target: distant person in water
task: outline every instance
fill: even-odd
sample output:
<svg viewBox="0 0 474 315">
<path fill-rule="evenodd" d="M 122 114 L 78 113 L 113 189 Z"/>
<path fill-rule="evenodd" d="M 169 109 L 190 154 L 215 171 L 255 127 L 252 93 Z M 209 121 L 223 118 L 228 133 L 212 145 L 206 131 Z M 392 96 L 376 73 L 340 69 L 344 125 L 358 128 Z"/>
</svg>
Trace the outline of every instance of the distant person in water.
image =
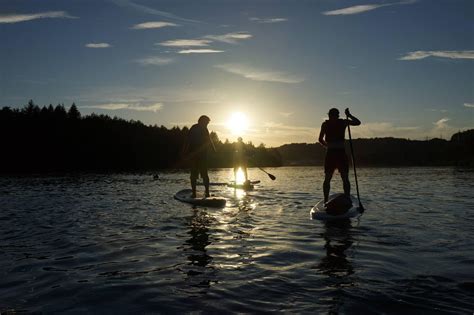
<svg viewBox="0 0 474 315">
<path fill-rule="evenodd" d="M 330 183 L 335 169 L 338 169 L 343 182 L 344 194 L 350 198 L 350 184 L 348 176 L 349 168 L 348 158 L 346 154 L 344 145 L 345 139 L 345 130 L 348 125 L 357 126 L 361 124 L 360 120 L 350 114 L 348 107 L 345 112 L 347 119 L 339 119 L 339 110 L 335 108 L 331 108 L 328 113 L 329 119 L 322 123 L 319 138 L 319 143 L 323 145 L 326 149 L 325 166 L 324 164 L 325 173 L 325 177 L 323 186 L 324 202 L 327 203 L 330 190 Z"/>
<path fill-rule="evenodd" d="M 234 173 L 234 178 L 236 183 L 237 181 L 237 173 L 239 168 L 242 168 L 242 170 L 244 174 L 244 185 L 249 185 L 250 183 L 248 179 L 248 175 L 247 168 L 248 163 L 245 148 L 242 137 L 239 137 L 234 147 L 233 157 Z"/>
<path fill-rule="evenodd" d="M 190 176 L 192 192 L 192 197 L 196 198 L 196 187 L 198 176 L 200 175 L 203 181 L 205 188 L 205 196 L 210 197 L 209 188 L 209 180 L 207 162 L 209 149 L 212 149 L 215 153 L 215 147 L 210 137 L 207 127 L 210 121 L 210 117 L 203 115 L 198 119 L 198 123 L 192 126 L 189 131 L 188 139 L 185 151 L 191 161 L 191 174 Z"/>
</svg>

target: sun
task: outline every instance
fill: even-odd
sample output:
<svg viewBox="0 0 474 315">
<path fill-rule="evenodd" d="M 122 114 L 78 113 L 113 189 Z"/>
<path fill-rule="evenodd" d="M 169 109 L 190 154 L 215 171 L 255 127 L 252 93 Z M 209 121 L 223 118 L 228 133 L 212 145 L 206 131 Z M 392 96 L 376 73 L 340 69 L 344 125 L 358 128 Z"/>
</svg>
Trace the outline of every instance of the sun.
<svg viewBox="0 0 474 315">
<path fill-rule="evenodd" d="M 227 127 L 233 135 L 241 135 L 248 129 L 249 123 L 248 118 L 243 113 L 239 112 L 234 112 L 229 119 L 226 124 Z"/>
</svg>

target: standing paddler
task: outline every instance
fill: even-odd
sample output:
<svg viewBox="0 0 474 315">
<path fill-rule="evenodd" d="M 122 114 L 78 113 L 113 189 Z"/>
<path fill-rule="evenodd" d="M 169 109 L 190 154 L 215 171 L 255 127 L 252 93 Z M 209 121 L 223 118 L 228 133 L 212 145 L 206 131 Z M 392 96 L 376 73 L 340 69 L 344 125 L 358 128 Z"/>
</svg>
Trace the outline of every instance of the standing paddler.
<svg viewBox="0 0 474 315">
<path fill-rule="evenodd" d="M 345 151 L 345 131 L 347 126 L 357 126 L 361 124 L 360 120 L 353 116 L 347 107 L 345 113 L 348 119 L 339 119 L 339 110 L 336 108 L 331 108 L 328 113 L 329 119 L 322 123 L 319 138 L 319 143 L 323 145 L 326 149 L 325 164 L 324 163 L 325 177 L 323 186 L 324 202 L 327 203 L 330 190 L 330 184 L 334 171 L 338 168 L 343 184 L 344 194 L 350 198 L 350 184 L 348 176 L 349 168 L 348 158 Z"/>
</svg>

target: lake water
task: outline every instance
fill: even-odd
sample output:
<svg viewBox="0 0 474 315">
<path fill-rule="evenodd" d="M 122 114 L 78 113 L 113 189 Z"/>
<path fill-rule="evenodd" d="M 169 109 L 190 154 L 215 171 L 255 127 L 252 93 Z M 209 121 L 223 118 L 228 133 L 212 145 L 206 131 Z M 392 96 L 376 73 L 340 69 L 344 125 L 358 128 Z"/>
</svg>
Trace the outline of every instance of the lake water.
<svg viewBox="0 0 474 315">
<path fill-rule="evenodd" d="M 318 167 L 267 168 L 277 178 L 274 182 L 258 169 L 250 169 L 250 178 L 262 180 L 253 192 L 245 193 L 221 186 L 212 186 L 212 193 L 228 198 L 227 205 L 224 209 L 193 208 L 172 198 L 174 193 L 188 186 L 188 174 L 184 172 L 163 172 L 157 181 L 149 174 L 117 174 L 107 175 L 0 177 L 0 311 L 60 313 L 181 313 L 192 312 L 205 313 L 258 312 L 375 314 L 438 313 L 472 314 L 474 310 L 474 171 L 451 168 L 363 168 L 358 171 L 361 196 L 366 212 L 358 219 L 335 225 L 310 220 L 309 210 L 322 196 L 323 169 Z M 210 171 L 211 181 L 220 182 L 228 181 L 232 175 L 230 168 Z M 332 191 L 341 191 L 341 179 L 335 174 Z"/>
</svg>

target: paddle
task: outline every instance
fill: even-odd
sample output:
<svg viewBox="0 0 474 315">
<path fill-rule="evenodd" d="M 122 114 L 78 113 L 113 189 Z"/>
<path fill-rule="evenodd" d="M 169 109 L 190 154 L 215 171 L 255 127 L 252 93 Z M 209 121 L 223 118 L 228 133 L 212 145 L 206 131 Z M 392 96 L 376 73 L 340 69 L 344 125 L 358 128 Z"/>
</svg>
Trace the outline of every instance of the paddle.
<svg viewBox="0 0 474 315">
<path fill-rule="evenodd" d="M 259 169 L 268 175 L 271 180 L 275 180 L 276 178 L 275 176 L 269 173 L 262 168 L 260 167 L 258 167 Z"/>
<path fill-rule="evenodd" d="M 350 128 L 350 124 L 348 124 L 348 131 L 350 146 L 351 151 L 352 161 L 354 172 L 356 185 L 357 195 L 359 203 L 359 210 L 362 214 L 365 210 L 361 202 L 360 197 L 359 191 L 358 184 L 356 169 L 354 154 L 353 146 L 352 141 L 351 133 Z M 348 110 L 346 110 L 346 119 L 348 119 Z"/>
<path fill-rule="evenodd" d="M 262 171 L 268 175 L 271 180 L 275 180 L 276 178 L 275 176 L 269 173 L 262 168 L 258 166 L 255 167 L 259 168 Z M 252 158 L 248 158 L 248 161 L 252 163 L 254 165 L 256 164 L 254 160 Z"/>
</svg>

